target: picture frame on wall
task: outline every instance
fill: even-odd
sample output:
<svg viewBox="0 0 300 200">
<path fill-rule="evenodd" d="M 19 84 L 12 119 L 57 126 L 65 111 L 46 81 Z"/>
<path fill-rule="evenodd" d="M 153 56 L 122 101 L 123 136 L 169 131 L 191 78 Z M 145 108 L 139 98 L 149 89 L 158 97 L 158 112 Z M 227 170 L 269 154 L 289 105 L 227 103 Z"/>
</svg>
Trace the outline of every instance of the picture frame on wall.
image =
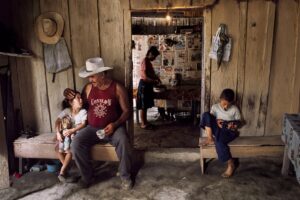
<svg viewBox="0 0 300 200">
<path fill-rule="evenodd" d="M 201 62 L 201 59 L 202 55 L 200 50 L 198 49 L 191 49 L 188 51 L 189 61 L 190 62 Z"/>
</svg>

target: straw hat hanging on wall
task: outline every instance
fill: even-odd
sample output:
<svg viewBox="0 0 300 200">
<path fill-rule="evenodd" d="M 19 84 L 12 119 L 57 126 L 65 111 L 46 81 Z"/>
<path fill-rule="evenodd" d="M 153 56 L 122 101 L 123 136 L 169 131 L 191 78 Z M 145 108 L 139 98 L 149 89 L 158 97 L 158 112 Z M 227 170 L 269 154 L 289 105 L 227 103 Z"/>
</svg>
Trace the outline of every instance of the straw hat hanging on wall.
<svg viewBox="0 0 300 200">
<path fill-rule="evenodd" d="M 59 40 L 62 34 L 64 26 L 64 22 L 63 17 L 59 14 L 55 12 L 46 12 L 37 17 L 35 24 L 35 29 L 37 36 L 41 42 L 48 44 L 56 44 Z"/>
</svg>

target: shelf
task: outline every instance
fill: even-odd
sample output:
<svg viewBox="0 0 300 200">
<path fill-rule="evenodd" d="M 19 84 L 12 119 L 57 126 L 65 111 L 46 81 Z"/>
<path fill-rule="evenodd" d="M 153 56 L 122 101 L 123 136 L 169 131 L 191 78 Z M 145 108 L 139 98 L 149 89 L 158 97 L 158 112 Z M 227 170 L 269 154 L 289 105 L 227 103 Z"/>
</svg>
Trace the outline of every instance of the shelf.
<svg viewBox="0 0 300 200">
<path fill-rule="evenodd" d="M 21 54 L 14 53 L 4 52 L 0 52 L 0 55 L 2 55 L 14 57 L 18 57 L 29 58 L 33 57 L 32 54 L 26 53 L 22 54 L 20 53 Z"/>
</svg>

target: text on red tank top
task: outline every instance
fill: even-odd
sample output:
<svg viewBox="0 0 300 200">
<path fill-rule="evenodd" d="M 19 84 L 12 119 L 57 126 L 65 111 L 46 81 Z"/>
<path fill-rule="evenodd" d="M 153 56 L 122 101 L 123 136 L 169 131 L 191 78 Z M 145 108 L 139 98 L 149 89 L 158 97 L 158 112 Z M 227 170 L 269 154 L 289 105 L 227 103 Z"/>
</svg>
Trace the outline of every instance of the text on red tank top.
<svg viewBox="0 0 300 200">
<path fill-rule="evenodd" d="M 116 96 L 116 83 L 112 82 L 108 88 L 104 90 L 101 90 L 96 87 L 92 87 L 88 99 L 89 104 L 88 115 L 88 122 L 91 126 L 99 128 L 105 128 L 108 124 L 113 122 L 117 120 L 119 118 L 120 114 L 119 104 L 118 100 Z"/>
</svg>

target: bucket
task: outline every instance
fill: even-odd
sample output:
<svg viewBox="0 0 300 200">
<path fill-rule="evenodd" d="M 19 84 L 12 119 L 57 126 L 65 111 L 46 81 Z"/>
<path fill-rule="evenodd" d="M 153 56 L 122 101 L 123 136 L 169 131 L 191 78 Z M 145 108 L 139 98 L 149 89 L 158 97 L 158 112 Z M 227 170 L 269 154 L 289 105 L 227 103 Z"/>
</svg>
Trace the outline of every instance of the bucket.
<svg viewBox="0 0 300 200">
<path fill-rule="evenodd" d="M 47 171 L 50 173 L 55 173 L 59 170 L 60 166 L 60 163 L 58 161 L 54 160 L 52 161 L 50 161 L 46 163 Z"/>
</svg>

